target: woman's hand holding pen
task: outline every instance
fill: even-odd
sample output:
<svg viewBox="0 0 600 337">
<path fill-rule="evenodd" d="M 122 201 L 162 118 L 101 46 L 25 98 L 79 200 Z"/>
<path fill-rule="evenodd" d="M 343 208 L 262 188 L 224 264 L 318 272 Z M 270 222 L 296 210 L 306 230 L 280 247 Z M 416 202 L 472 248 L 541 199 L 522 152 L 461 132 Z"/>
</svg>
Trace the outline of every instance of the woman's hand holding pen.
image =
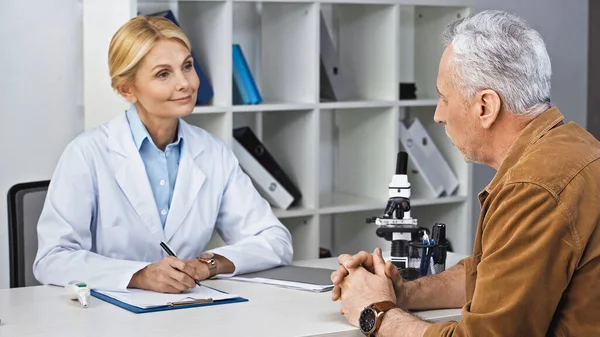
<svg viewBox="0 0 600 337">
<path fill-rule="evenodd" d="M 134 274 L 132 277 L 128 287 L 155 291 L 165 293 L 179 293 L 192 288 L 196 287 L 195 280 L 202 280 L 208 277 L 210 273 L 207 266 L 196 260 L 181 260 L 172 256 L 168 256 L 158 262 L 149 265 Z"/>
</svg>

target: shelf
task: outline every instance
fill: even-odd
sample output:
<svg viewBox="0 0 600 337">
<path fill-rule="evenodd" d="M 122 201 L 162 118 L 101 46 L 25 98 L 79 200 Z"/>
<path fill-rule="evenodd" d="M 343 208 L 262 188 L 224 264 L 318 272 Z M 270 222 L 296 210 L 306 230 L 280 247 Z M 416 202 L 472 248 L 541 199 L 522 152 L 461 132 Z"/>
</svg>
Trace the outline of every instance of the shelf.
<svg viewBox="0 0 600 337">
<path fill-rule="evenodd" d="M 397 147 L 392 140 L 396 138 L 396 130 L 398 115 L 395 107 L 382 108 L 346 109 L 320 109 L 319 182 L 319 194 L 338 192 L 380 200 L 386 197 L 389 180 L 395 170 Z M 323 208 L 323 202 L 338 205 L 337 199 L 330 201 L 326 199 L 320 203 Z M 363 206 L 364 201 L 359 200 L 355 202 Z M 341 204 L 348 204 L 348 201 L 341 200 Z M 376 207 L 384 207 L 380 201 Z"/>
<path fill-rule="evenodd" d="M 382 4 L 375 2 L 350 4 L 341 2 L 320 3 L 323 21 L 319 28 L 324 37 L 328 35 L 334 46 L 323 50 L 333 49 L 337 52 L 337 56 L 327 57 L 339 62 L 332 61 L 333 70 L 328 71 L 335 74 L 341 85 L 335 86 L 336 95 L 340 101 L 394 101 L 398 96 L 396 72 L 398 52 L 396 31 L 398 26 L 397 9 L 389 3 Z M 325 46 L 330 45 L 325 42 L 320 42 Z"/>
<path fill-rule="evenodd" d="M 418 6 L 418 5 L 425 6 L 465 6 L 476 5 L 479 3 L 475 0 L 369 0 L 368 4 L 392 4 Z M 232 0 L 232 2 L 259 2 L 268 3 L 272 2 L 279 3 L 312 3 L 319 2 L 323 4 L 331 3 L 332 4 L 338 3 L 343 4 L 364 4 L 366 0 L 284 0 Z M 178 0 L 179 3 L 210 2 L 218 3 L 221 2 L 227 2 L 230 0 Z M 158 3 L 169 3 L 176 2 L 173 0 L 136 0 L 142 4 L 151 3 L 149 4 Z"/>
<path fill-rule="evenodd" d="M 433 107 L 437 106 L 438 103 L 438 99 L 434 98 L 430 98 L 432 99 L 417 99 L 411 100 L 413 99 L 399 100 L 398 102 L 398 106 L 401 107 Z"/>
<path fill-rule="evenodd" d="M 440 60 L 444 47 L 440 40 L 440 36 L 448 24 L 458 19 L 466 17 L 470 11 L 464 7 L 454 7 L 457 1 L 444 1 L 446 4 L 441 4 L 437 1 L 399 1 L 408 5 L 400 6 L 400 25 L 398 40 L 400 50 L 404 51 L 398 60 L 399 78 L 399 83 L 414 83 L 417 90 L 417 97 L 424 98 L 437 98 L 436 83 Z M 414 6 L 410 6 L 410 2 L 419 2 Z M 439 7 L 433 7 L 438 3 Z"/>
<path fill-rule="evenodd" d="M 151 3 L 149 4 L 159 3 L 163 3 L 176 2 L 173 0 L 137 0 L 138 3 L 142 4 Z M 178 0 L 178 2 L 186 2 L 190 3 L 199 2 L 225 2 L 229 0 Z"/>
<path fill-rule="evenodd" d="M 192 113 L 195 114 L 200 114 L 223 113 L 230 109 L 233 113 L 272 111 L 307 110 L 316 108 L 325 109 L 355 109 L 386 108 L 393 107 L 396 105 L 400 107 L 434 107 L 438 104 L 438 99 L 416 99 L 414 100 L 401 100 L 396 102 L 390 101 L 365 100 L 349 101 L 323 102 L 315 104 L 311 103 L 270 102 L 253 105 L 234 105 L 230 107 L 222 106 L 196 106 Z"/>
<path fill-rule="evenodd" d="M 225 2 L 213 2 L 203 1 L 201 2 L 172 2 L 167 5 L 173 10 L 183 30 L 188 37 L 192 45 L 192 50 L 200 67 L 204 73 L 213 90 L 212 104 L 216 106 L 228 106 L 231 87 L 231 79 L 221 75 L 225 73 L 231 73 L 231 47 L 229 38 L 223 38 L 229 34 L 230 6 Z M 156 4 L 149 3 L 147 10 L 154 6 L 154 10 L 160 10 L 161 4 Z M 201 82 L 200 86 L 206 85 Z"/>
<path fill-rule="evenodd" d="M 314 215 L 315 214 L 315 210 L 311 208 L 307 208 L 293 206 L 286 210 L 285 210 L 277 208 L 272 208 L 273 212 L 277 218 L 281 219 L 288 218 L 301 217 Z"/>
<path fill-rule="evenodd" d="M 385 108 L 394 106 L 394 102 L 390 101 L 340 101 L 338 102 L 325 102 L 318 104 L 319 108 L 324 109 L 350 109 L 371 108 Z"/>
<path fill-rule="evenodd" d="M 337 192 L 332 193 L 325 193 L 320 196 L 320 203 L 319 214 L 323 215 L 328 214 L 355 212 L 377 210 L 381 210 L 385 208 L 385 201 L 345 193 Z"/>
<path fill-rule="evenodd" d="M 476 5 L 478 4 L 476 0 L 370 0 L 368 4 L 387 4 L 431 6 L 457 6 Z M 231 2 L 259 2 L 268 3 L 272 2 L 279 3 L 310 3 L 319 2 L 325 4 L 331 3 L 350 4 L 364 4 L 365 0 L 322 0 L 318 1 L 314 0 L 234 0 Z M 212 2 L 216 3 L 223 2 L 227 2 L 230 0 L 177 0 L 181 3 L 207 2 Z M 138 3 L 146 4 L 147 3 L 171 3 L 175 0 L 138 0 Z"/>
<path fill-rule="evenodd" d="M 221 111 L 216 112 L 207 112 L 193 113 L 187 116 L 183 117 L 186 122 L 190 124 L 201 128 L 217 136 L 227 143 L 231 137 L 230 135 L 231 133 L 230 127 L 227 118 L 226 114 Z"/>
<path fill-rule="evenodd" d="M 476 5 L 478 4 L 477 0 L 369 0 L 368 3 L 363 0 L 321 0 L 320 3 L 325 4 L 374 4 L 378 5 L 381 4 L 385 4 L 407 6 L 440 6 L 444 7 L 449 6 L 465 6 Z M 287 2 L 303 2 L 303 0 L 268 0 L 266 1 Z"/>
<path fill-rule="evenodd" d="M 312 109 L 316 106 L 314 104 L 306 103 L 265 103 L 267 104 L 247 105 L 235 105 L 231 108 L 233 112 L 250 112 L 273 111 L 279 111 L 302 110 L 307 110 Z"/>
<path fill-rule="evenodd" d="M 192 112 L 192 114 L 207 114 L 224 113 L 226 112 L 228 108 L 220 106 L 196 106 Z"/>
<path fill-rule="evenodd" d="M 323 4 L 344 4 L 342 5 L 351 4 L 349 5 L 355 4 L 362 5 L 366 4 L 364 0 L 327 0 L 320 2 Z M 396 0 L 371 0 L 367 3 L 370 5 L 392 5 L 396 4 Z"/>
<path fill-rule="evenodd" d="M 234 128 L 249 126 L 301 192 L 302 198 L 298 205 L 285 210 L 273 207 L 273 212 L 292 233 L 296 259 L 318 257 L 318 247 L 330 248 L 334 254 L 363 250 L 380 243 L 373 230 L 364 224 L 364 217 L 381 215 L 388 200 L 388 185 L 396 167 L 396 154 L 404 148 L 399 140 L 399 121 L 408 125 L 418 118 L 442 155 L 458 178 L 460 184 L 455 196 L 437 197 L 409 157 L 408 178 L 412 185 L 411 205 L 414 210 L 413 216 L 426 226 L 440 221 L 448 224 L 448 235 L 457 251 L 470 252 L 472 241 L 472 208 L 478 204 L 472 200 L 472 164 L 466 162 L 447 137 L 443 125 L 436 124 L 433 117 L 438 101 L 436 82 L 439 60 L 444 47 L 440 41 L 440 34 L 448 23 L 469 14 L 468 4 L 476 0 L 129 0 L 117 1 L 94 1 L 94 6 L 84 6 L 85 101 L 86 127 L 106 122 L 112 117 L 109 111 L 120 111 L 121 98 L 110 99 L 114 94 L 106 75 L 106 59 L 108 43 L 116 30 L 136 12 L 147 14 L 171 8 L 189 38 L 200 65 L 213 88 L 214 95 L 209 105 L 195 107 L 184 120 L 221 138 L 232 148 Z M 256 105 L 233 105 L 232 44 L 240 45 L 264 102 Z M 321 46 L 320 32 L 329 34 L 336 52 L 333 71 L 344 79 L 337 101 L 322 100 L 320 52 L 328 49 Z M 416 99 L 399 99 L 399 83 L 416 83 Z M 343 226 L 343 230 L 336 231 L 335 226 Z"/>
<path fill-rule="evenodd" d="M 313 3 L 317 1 L 309 0 L 231 0 L 235 3 L 238 2 L 242 3 L 249 2 L 253 2 L 272 3 Z M 197 0 L 192 0 L 195 1 L 199 1 Z M 187 0 L 185 1 L 189 1 L 191 0 Z M 226 0 L 222 0 L 220 1 L 224 1 Z M 201 0 L 204 1 L 206 0 Z"/>
<path fill-rule="evenodd" d="M 336 192 L 334 193 L 321 194 L 320 199 L 321 206 L 319 210 L 319 215 L 335 214 L 342 213 L 357 212 L 376 211 L 380 212 L 384 210 L 387 200 L 380 200 L 344 193 Z M 419 207 L 459 203 L 467 201 L 467 196 L 450 196 L 448 197 L 415 199 L 411 199 L 411 207 Z"/>
<path fill-rule="evenodd" d="M 278 214 L 290 217 L 301 215 L 311 215 L 315 212 L 307 210 L 317 208 L 315 191 L 316 181 L 316 162 L 313 157 L 318 145 L 315 133 L 316 115 L 313 110 L 296 110 L 278 111 L 251 112 L 232 115 L 233 128 L 246 127 L 250 128 L 291 181 L 299 190 L 302 195 L 298 206 L 286 211 L 277 210 Z"/>
<path fill-rule="evenodd" d="M 316 101 L 316 90 L 318 61 L 315 41 L 318 15 L 317 8 L 314 3 L 289 2 L 260 2 L 234 1 L 232 7 L 232 43 L 240 45 L 250 71 L 262 98 L 266 102 L 312 103 Z M 239 111 L 259 111 L 244 106 Z"/>
<path fill-rule="evenodd" d="M 470 169 L 471 165 L 465 161 L 463 157 L 446 134 L 444 125 L 435 122 L 432 109 L 426 108 L 415 108 L 410 111 L 405 120 L 400 122 L 409 127 L 418 119 L 429 136 L 433 146 L 437 149 L 459 182 L 458 190 L 455 191 L 455 195 L 469 195 L 471 192 L 470 188 L 471 174 Z M 428 199 L 438 197 L 431 188 L 428 182 L 414 161 L 409 159 L 407 170 L 409 180 L 413 184 L 412 193 L 412 198 L 423 198 Z M 400 143 L 400 150 L 405 150 L 404 146 Z"/>
</svg>

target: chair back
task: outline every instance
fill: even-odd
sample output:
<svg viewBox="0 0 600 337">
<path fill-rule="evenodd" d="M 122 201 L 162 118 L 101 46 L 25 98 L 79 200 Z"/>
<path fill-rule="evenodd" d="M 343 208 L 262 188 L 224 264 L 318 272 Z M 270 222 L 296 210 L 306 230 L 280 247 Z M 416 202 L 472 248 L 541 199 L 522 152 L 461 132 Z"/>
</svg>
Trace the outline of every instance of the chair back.
<svg viewBox="0 0 600 337">
<path fill-rule="evenodd" d="M 38 247 L 37 232 L 37 223 L 44 205 L 47 191 L 49 184 L 49 179 L 44 181 L 40 181 L 16 184 L 8 190 L 8 218 L 10 281 L 10 288 L 39 285 L 33 274 L 33 265 L 37 252 Z"/>
</svg>

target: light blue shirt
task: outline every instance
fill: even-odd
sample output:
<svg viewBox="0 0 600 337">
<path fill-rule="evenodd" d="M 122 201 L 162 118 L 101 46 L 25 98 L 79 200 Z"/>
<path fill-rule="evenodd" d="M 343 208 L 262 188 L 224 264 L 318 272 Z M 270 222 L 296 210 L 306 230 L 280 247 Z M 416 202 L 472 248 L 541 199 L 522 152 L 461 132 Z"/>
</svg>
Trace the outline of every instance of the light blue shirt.
<svg viewBox="0 0 600 337">
<path fill-rule="evenodd" d="M 142 122 L 135 108 L 133 107 L 127 111 L 127 117 L 134 141 L 144 164 L 146 173 L 153 193 L 160 219 L 164 228 L 170 208 L 178 172 L 180 157 L 180 149 L 183 139 L 181 129 L 178 124 L 178 131 L 177 140 L 166 147 L 165 151 L 160 150 L 154 143 L 146 128 Z"/>
</svg>

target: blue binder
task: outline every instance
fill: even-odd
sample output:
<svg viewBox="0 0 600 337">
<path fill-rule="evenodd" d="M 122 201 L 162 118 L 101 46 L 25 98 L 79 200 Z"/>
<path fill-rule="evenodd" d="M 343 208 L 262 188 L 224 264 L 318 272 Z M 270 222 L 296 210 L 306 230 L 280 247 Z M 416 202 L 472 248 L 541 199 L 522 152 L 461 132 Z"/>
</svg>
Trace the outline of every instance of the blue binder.
<svg viewBox="0 0 600 337">
<path fill-rule="evenodd" d="M 234 79 L 237 75 L 241 80 L 236 80 L 241 97 L 244 104 L 257 104 L 262 103 L 262 98 L 260 94 L 244 55 L 240 45 L 235 43 L 232 47 L 233 57 Z M 245 100 L 244 98 L 244 90 L 249 99 Z M 235 98 L 235 91 L 234 96 Z"/>
<path fill-rule="evenodd" d="M 235 44 L 233 47 L 232 61 L 233 79 L 233 100 L 234 104 L 241 104 L 246 105 L 253 104 L 253 100 L 251 98 L 250 88 L 249 84 L 242 75 L 243 69 L 241 60 L 241 56 L 236 50 Z"/>
<path fill-rule="evenodd" d="M 198 307 L 245 302 L 249 299 L 238 297 L 230 299 L 213 301 L 209 302 L 201 300 L 186 302 L 182 302 L 179 304 L 165 304 L 164 306 L 148 308 L 141 308 L 121 301 L 91 289 L 91 295 L 101 300 L 137 314 L 170 310 Z"/>
<path fill-rule="evenodd" d="M 193 59 L 194 65 L 195 70 L 200 80 L 200 84 L 198 90 L 196 105 L 204 105 L 209 103 L 213 96 L 213 89 L 208 79 L 202 70 L 197 60 L 197 58 L 192 49 L 191 54 Z M 161 16 L 166 18 L 170 20 L 174 23 L 179 27 L 180 26 L 173 13 L 170 9 L 169 10 L 153 14 L 149 16 Z"/>
</svg>

